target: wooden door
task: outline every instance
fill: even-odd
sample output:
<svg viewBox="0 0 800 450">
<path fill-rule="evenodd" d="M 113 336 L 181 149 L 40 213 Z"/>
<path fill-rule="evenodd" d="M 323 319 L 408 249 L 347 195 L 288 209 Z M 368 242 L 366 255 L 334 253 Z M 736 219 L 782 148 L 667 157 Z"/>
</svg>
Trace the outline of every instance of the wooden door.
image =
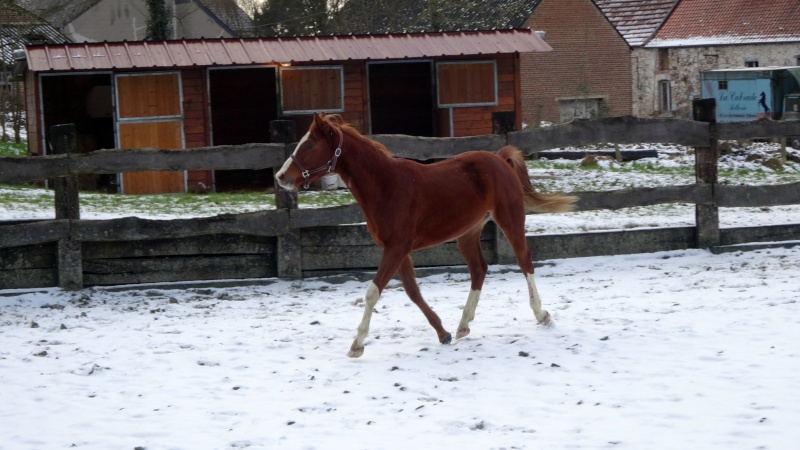
<svg viewBox="0 0 800 450">
<path fill-rule="evenodd" d="M 119 148 L 154 148 L 179 150 L 183 148 L 183 121 L 181 95 L 181 86 L 179 72 L 151 74 L 121 74 L 116 76 Z M 131 172 L 122 174 L 122 190 L 124 194 L 185 193 L 185 171 L 148 171 L 146 172 Z"/>
</svg>

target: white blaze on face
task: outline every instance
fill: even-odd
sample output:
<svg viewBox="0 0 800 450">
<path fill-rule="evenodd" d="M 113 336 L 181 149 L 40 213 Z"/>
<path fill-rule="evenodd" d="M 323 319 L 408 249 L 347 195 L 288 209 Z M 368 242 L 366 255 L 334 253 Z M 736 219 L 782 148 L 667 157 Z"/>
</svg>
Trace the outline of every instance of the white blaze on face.
<svg viewBox="0 0 800 450">
<path fill-rule="evenodd" d="M 293 160 L 291 157 L 286 160 L 284 164 L 281 168 L 276 175 L 276 179 L 280 185 L 286 189 L 292 189 L 295 188 L 291 185 L 287 185 L 282 179 L 283 175 L 286 173 L 293 162 Z M 294 151 L 292 155 L 297 155 L 299 148 L 307 141 L 310 136 L 310 131 L 308 131 L 299 142 Z"/>
</svg>

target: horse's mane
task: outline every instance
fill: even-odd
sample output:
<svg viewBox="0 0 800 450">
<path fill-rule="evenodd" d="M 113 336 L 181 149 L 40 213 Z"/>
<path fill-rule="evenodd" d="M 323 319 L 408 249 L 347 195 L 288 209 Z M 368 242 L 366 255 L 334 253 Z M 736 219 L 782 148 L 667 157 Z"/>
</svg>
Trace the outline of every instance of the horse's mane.
<svg viewBox="0 0 800 450">
<path fill-rule="evenodd" d="M 330 125 L 339 128 L 342 132 L 350 137 L 368 144 L 381 153 L 389 157 L 393 156 L 391 152 L 381 143 L 364 136 L 348 123 L 344 121 L 340 115 L 336 114 L 329 115 L 326 115 L 323 119 Z"/>
</svg>

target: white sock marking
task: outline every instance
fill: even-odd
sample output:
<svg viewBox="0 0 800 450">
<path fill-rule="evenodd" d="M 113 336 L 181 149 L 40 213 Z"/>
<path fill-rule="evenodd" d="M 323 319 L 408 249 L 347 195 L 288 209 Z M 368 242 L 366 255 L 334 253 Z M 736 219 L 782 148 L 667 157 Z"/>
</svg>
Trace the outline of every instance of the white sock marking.
<svg viewBox="0 0 800 450">
<path fill-rule="evenodd" d="M 528 285 L 530 300 L 530 305 L 538 322 L 544 321 L 548 314 L 547 312 L 542 310 L 541 298 L 540 297 L 535 284 L 533 274 L 526 274 L 526 280 Z"/>
<path fill-rule="evenodd" d="M 361 322 L 358 327 L 355 339 L 353 345 L 354 348 L 362 348 L 365 339 L 368 334 L 371 317 L 375 306 L 380 296 L 380 293 L 377 286 L 374 282 L 370 282 L 365 297 L 365 307 Z"/>
<path fill-rule="evenodd" d="M 458 330 L 462 330 L 468 328 L 470 323 L 474 318 L 477 305 L 481 294 L 481 290 L 470 290 L 468 298 L 463 311 L 461 320 L 458 326 Z"/>
</svg>

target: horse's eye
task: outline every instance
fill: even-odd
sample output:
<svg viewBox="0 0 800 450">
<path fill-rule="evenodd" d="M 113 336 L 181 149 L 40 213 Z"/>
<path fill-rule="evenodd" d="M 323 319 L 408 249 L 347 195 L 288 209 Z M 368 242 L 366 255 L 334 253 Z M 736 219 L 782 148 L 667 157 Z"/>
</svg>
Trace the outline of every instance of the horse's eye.
<svg viewBox="0 0 800 450">
<path fill-rule="evenodd" d="M 313 148 L 314 144 L 313 142 L 307 142 L 305 145 L 306 148 L 309 149 Z"/>
</svg>

